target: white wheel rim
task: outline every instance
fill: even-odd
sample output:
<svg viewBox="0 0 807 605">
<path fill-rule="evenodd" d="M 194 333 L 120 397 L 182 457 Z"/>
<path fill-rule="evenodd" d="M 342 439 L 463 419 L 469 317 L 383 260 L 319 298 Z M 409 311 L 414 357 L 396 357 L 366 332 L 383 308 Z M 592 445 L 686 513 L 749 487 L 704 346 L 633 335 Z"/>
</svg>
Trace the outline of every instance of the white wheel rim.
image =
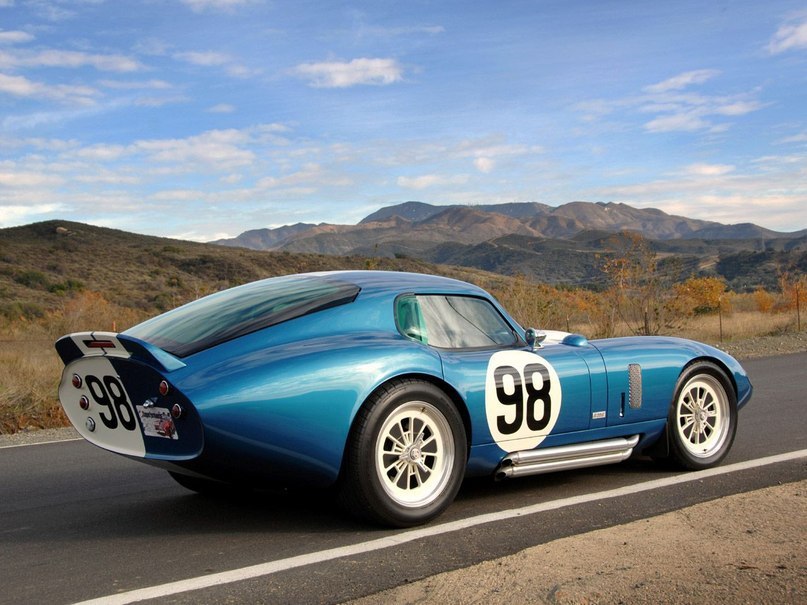
<svg viewBox="0 0 807 605">
<path fill-rule="evenodd" d="M 720 450 L 724 444 L 729 433 L 730 413 L 727 395 L 720 381 L 710 375 L 698 375 L 686 383 L 679 396 L 676 405 L 676 429 L 681 443 L 688 453 L 699 458 L 708 458 Z"/>
<path fill-rule="evenodd" d="M 423 401 L 413 401 L 396 408 L 385 421 L 380 430 L 375 447 L 375 465 L 378 478 L 386 494 L 399 505 L 406 507 L 421 507 L 430 504 L 440 496 L 451 476 L 455 455 L 452 431 L 444 415 L 433 405 Z"/>
</svg>

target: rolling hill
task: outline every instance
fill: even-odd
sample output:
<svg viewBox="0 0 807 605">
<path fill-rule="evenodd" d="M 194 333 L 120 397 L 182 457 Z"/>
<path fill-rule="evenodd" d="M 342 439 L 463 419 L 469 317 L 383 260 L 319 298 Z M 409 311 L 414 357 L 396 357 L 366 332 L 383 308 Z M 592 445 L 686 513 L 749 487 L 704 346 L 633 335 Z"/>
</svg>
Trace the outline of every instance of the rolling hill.
<svg viewBox="0 0 807 605">
<path fill-rule="evenodd" d="M 694 274 L 724 276 L 733 288 L 744 290 L 761 285 L 769 288 L 775 285 L 777 272 L 785 267 L 807 270 L 807 230 L 794 233 L 775 232 L 752 224 L 729 225 L 671 215 L 656 209 L 640 209 L 619 203 L 572 202 L 555 208 L 535 202 L 470 206 L 439 206 L 412 201 L 379 209 L 354 225 L 321 224 L 251 230 L 235 238 L 213 242 L 225 246 L 331 255 L 357 255 L 386 258 L 413 258 L 428 262 L 477 268 L 507 275 L 523 274 L 535 280 L 555 284 L 590 285 L 601 277 L 599 270 L 602 255 L 608 253 L 614 234 L 624 231 L 638 232 L 647 238 L 669 268 L 684 277 Z"/>
<path fill-rule="evenodd" d="M 286 251 L 269 252 L 219 246 L 143 235 L 67 221 L 48 221 L 19 227 L 0 229 L 0 317 L 35 317 L 64 303 L 68 294 L 87 289 L 99 292 L 110 302 L 150 314 L 171 308 L 205 294 L 258 279 L 277 275 L 312 271 L 373 268 L 443 274 L 480 283 L 494 283 L 500 277 L 472 269 L 439 267 L 413 259 L 370 259 L 358 256 L 333 256 L 293 253 Z"/>
</svg>

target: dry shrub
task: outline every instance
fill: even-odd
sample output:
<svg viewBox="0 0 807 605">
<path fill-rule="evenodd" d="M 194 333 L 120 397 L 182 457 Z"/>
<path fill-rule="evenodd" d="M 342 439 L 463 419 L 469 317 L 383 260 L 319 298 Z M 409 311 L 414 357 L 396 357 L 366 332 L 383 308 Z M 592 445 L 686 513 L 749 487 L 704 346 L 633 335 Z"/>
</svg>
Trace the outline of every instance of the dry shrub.
<svg viewBox="0 0 807 605">
<path fill-rule="evenodd" d="M 81 292 L 64 301 L 61 307 L 51 311 L 38 321 L 20 320 L 6 320 L 0 327 L 0 416 L 0 433 L 10 433 L 29 428 L 44 428 L 67 426 L 68 422 L 58 402 L 57 390 L 63 367 L 53 345 L 56 338 L 72 332 L 97 330 L 120 331 L 142 320 L 142 313 L 108 302 L 101 294 L 92 292 Z"/>
<path fill-rule="evenodd" d="M 130 308 L 126 308 L 110 302 L 99 292 L 84 291 L 68 299 L 58 308 L 48 313 L 45 319 L 45 325 L 50 335 L 56 337 L 70 333 L 84 331 L 106 331 L 119 332 L 145 319 L 145 314 Z"/>
<path fill-rule="evenodd" d="M 758 287 L 753 294 L 757 309 L 760 313 L 770 313 L 773 308 L 775 300 L 774 296 L 761 287 Z"/>
<path fill-rule="evenodd" d="M 778 335 L 792 330 L 793 326 L 792 318 L 784 314 L 773 314 L 756 311 L 735 312 L 724 315 L 722 319 L 724 341 L 740 340 L 759 336 Z M 693 318 L 680 335 L 689 338 L 709 343 L 716 343 L 720 341 L 720 318 L 716 315 L 708 315 Z"/>
<path fill-rule="evenodd" d="M 11 433 L 30 428 L 47 428 L 67 425 L 67 420 L 58 402 L 57 392 L 62 366 L 50 340 L 32 339 L 14 342 L 3 338 L 4 342 L 0 354 L 0 434 Z"/>
</svg>

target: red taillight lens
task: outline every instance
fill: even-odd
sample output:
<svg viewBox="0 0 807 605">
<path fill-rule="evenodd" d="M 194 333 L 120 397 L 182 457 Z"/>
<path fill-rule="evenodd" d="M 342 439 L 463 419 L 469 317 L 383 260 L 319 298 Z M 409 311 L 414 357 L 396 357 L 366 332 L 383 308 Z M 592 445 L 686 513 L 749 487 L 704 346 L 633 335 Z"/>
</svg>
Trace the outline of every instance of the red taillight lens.
<svg viewBox="0 0 807 605">
<path fill-rule="evenodd" d="M 178 419 L 183 415 L 184 411 L 184 409 L 178 404 L 174 404 L 171 409 L 171 414 L 174 419 Z"/>
<path fill-rule="evenodd" d="M 79 375 L 75 374 L 72 377 L 72 384 L 76 389 L 81 388 L 81 387 L 83 383 L 82 379 Z"/>
<path fill-rule="evenodd" d="M 90 403 L 88 398 L 86 395 L 82 395 L 79 401 L 79 405 L 81 409 L 86 410 L 90 407 Z"/>
<path fill-rule="evenodd" d="M 84 343 L 88 348 L 103 348 L 101 349 L 110 348 L 117 348 L 114 342 L 110 340 L 85 340 Z"/>
<path fill-rule="evenodd" d="M 158 390 L 160 395 L 162 396 L 166 396 L 170 391 L 170 387 L 166 380 L 164 380 L 160 382 Z"/>
</svg>

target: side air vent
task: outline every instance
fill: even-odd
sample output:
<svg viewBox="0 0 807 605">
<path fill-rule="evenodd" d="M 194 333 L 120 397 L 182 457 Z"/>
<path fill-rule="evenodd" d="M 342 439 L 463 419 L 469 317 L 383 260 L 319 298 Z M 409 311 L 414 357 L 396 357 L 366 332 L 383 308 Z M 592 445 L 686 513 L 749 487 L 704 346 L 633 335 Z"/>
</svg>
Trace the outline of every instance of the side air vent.
<svg viewBox="0 0 807 605">
<path fill-rule="evenodd" d="M 640 409 L 642 406 L 642 375 L 641 366 L 638 364 L 628 364 L 629 386 L 629 404 L 631 409 Z"/>
</svg>

